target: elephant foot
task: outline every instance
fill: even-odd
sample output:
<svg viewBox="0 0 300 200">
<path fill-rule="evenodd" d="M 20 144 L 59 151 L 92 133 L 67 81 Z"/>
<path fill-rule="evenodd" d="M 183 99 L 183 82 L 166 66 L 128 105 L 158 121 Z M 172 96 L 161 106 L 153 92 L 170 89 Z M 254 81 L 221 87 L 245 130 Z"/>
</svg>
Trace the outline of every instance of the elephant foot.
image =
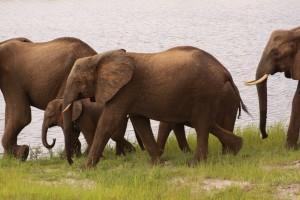
<svg viewBox="0 0 300 200">
<path fill-rule="evenodd" d="M 286 148 L 287 149 L 292 150 L 296 150 L 297 148 L 297 143 L 293 142 L 291 142 L 287 141 L 285 146 Z"/>
<path fill-rule="evenodd" d="M 180 150 L 182 150 L 182 152 L 187 153 L 191 153 L 191 149 L 187 146 L 188 147 L 184 147 Z"/>
<path fill-rule="evenodd" d="M 82 156 L 81 149 L 81 144 L 79 140 L 77 140 L 74 146 L 75 148 L 74 149 L 74 153 L 76 156 L 77 157 L 81 157 Z"/>
<path fill-rule="evenodd" d="M 89 153 L 90 149 L 90 147 L 89 147 L 84 151 L 83 156 L 86 157 L 87 157 Z"/>
<path fill-rule="evenodd" d="M 82 168 L 86 170 L 89 169 L 91 169 L 95 168 L 100 159 L 100 157 L 97 161 L 93 159 L 88 159 L 85 163 Z M 101 155 L 101 160 L 103 158 Z"/>
<path fill-rule="evenodd" d="M 194 167 L 198 165 L 199 164 L 201 160 L 200 160 L 193 158 L 187 161 L 187 165 L 190 167 Z"/>
<path fill-rule="evenodd" d="M 124 140 L 124 148 L 126 152 L 134 152 L 135 151 L 135 147 L 129 142 L 126 140 Z"/>
<path fill-rule="evenodd" d="M 134 152 L 135 150 L 134 146 L 129 142 L 127 140 L 123 139 L 124 140 L 118 141 L 116 143 L 116 155 L 120 156 L 121 155 L 126 155 L 126 152 Z"/>
<path fill-rule="evenodd" d="M 159 158 L 161 157 L 154 157 L 156 158 L 151 158 L 151 164 L 155 166 L 155 165 L 159 165 L 165 163 Z"/>
<path fill-rule="evenodd" d="M 234 140 L 230 143 L 225 145 L 224 144 L 222 150 L 222 154 L 229 154 L 227 153 L 235 155 L 239 152 L 243 145 L 243 141 L 241 137 L 237 137 L 237 135 Z"/>
<path fill-rule="evenodd" d="M 268 135 L 267 134 L 263 134 L 262 137 L 262 139 L 264 139 L 268 138 Z"/>
<path fill-rule="evenodd" d="M 26 161 L 27 158 L 29 153 L 29 146 L 27 145 L 18 145 L 14 146 L 12 150 L 13 154 L 14 157 L 21 160 L 22 161 Z"/>
</svg>

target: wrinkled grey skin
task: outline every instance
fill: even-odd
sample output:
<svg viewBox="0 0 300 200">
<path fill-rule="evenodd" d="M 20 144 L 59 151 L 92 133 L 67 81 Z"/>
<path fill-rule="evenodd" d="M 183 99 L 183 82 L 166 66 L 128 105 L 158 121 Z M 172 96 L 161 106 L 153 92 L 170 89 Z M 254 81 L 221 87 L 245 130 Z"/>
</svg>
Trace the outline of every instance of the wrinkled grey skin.
<svg viewBox="0 0 300 200">
<path fill-rule="evenodd" d="M 256 80 L 262 77 L 266 74 L 272 75 L 278 72 L 283 72 L 287 78 L 291 78 L 295 80 L 300 80 L 300 28 L 297 28 L 289 30 L 277 30 L 272 33 L 268 42 L 264 50 L 256 71 Z M 286 145 L 290 148 L 294 148 L 296 147 L 299 135 L 300 105 L 300 87 L 298 81 L 298 86 L 294 96 L 291 115 L 290 122 L 288 130 Z M 266 130 L 267 108 L 267 79 L 263 83 L 257 84 L 257 88 L 259 100 L 260 120 L 260 129 L 262 136 L 262 138 L 266 138 L 268 136 Z"/>
<path fill-rule="evenodd" d="M 87 148 L 84 154 L 88 154 L 90 148 L 92 144 L 96 127 L 98 120 L 101 115 L 103 107 L 96 103 L 92 102 L 88 99 L 85 99 L 74 102 L 72 113 L 72 121 L 77 124 L 83 135 L 87 143 Z M 63 127 L 63 117 L 62 113 L 63 99 L 57 99 L 50 101 L 44 113 L 44 116 L 42 130 L 42 141 L 44 146 L 49 149 L 53 148 L 55 144 L 55 140 L 54 138 L 52 144 L 48 144 L 47 139 L 47 132 L 49 128 L 56 126 Z M 125 141 L 124 136 L 126 129 L 127 125 L 127 121 L 126 119 L 120 128 L 113 134 L 112 138 L 116 143 L 116 154 L 121 156 L 121 154 L 125 155 L 126 150 L 130 152 L 135 150 L 133 146 L 126 140 Z"/>
<path fill-rule="evenodd" d="M 153 163 L 159 162 L 162 151 L 158 146 L 154 138 L 151 128 L 149 118 L 160 121 L 171 123 L 180 123 L 189 124 L 197 130 L 197 145 L 194 156 L 190 164 L 206 159 L 208 150 L 208 133 L 213 132 L 227 146 L 237 153 L 242 146 L 242 139 L 219 126 L 216 122 L 217 111 L 220 106 L 221 99 L 229 89 L 240 96 L 229 72 L 211 55 L 197 48 L 185 46 L 187 47 L 176 47 L 160 53 L 129 53 L 124 50 L 117 50 L 77 60 L 68 78 L 64 95 L 64 128 L 66 140 L 72 140 L 72 134 L 69 134 L 73 102 L 83 97 L 95 97 L 95 101 L 104 105 L 103 112 L 98 122 L 93 143 L 85 167 L 91 167 L 96 165 L 111 135 L 128 114 L 132 115 L 131 120 L 148 152 Z M 69 163 L 72 163 L 72 145 L 65 146 Z M 244 103 L 242 106 L 245 110 Z"/>
<path fill-rule="evenodd" d="M 5 155 L 10 154 L 22 160 L 26 160 L 29 150 L 29 145 L 17 145 L 17 136 L 23 128 L 31 122 L 31 105 L 39 109 L 44 110 L 49 102 L 57 97 L 62 97 L 68 75 L 76 59 L 83 57 L 95 55 L 97 53 L 84 42 L 75 38 L 60 38 L 47 42 L 35 43 L 25 38 L 15 38 L 0 43 L 0 88 L 6 104 L 5 109 L 5 124 L 4 133 L 2 139 L 2 143 Z M 74 126 L 71 131 L 75 133 Z M 73 143 L 78 143 L 76 139 Z"/>
</svg>

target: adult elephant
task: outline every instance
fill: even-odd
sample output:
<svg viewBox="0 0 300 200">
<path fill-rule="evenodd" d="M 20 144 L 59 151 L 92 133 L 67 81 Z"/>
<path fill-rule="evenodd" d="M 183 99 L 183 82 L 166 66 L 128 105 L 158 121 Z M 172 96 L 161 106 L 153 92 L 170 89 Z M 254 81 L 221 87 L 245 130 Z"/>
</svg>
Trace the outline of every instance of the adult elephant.
<svg viewBox="0 0 300 200">
<path fill-rule="evenodd" d="M 284 72 L 285 77 L 294 79 L 295 80 L 300 80 L 300 27 L 289 30 L 277 30 L 272 33 L 268 42 L 264 50 L 256 72 L 256 80 L 247 82 L 248 85 L 257 85 L 258 96 L 259 98 L 260 120 L 260 130 L 263 138 L 267 138 L 268 135 L 266 131 L 267 105 L 267 79 L 269 75 L 272 75 L 278 72 Z M 300 123 L 299 124 L 300 116 L 300 86 L 298 81 L 298 86 L 293 100 L 292 109 L 288 131 L 286 145 L 290 148 L 295 148 L 298 140 Z"/>
<path fill-rule="evenodd" d="M 30 123 L 31 119 L 31 106 L 44 110 L 49 102 L 57 97 L 62 97 L 68 75 L 76 59 L 83 57 L 95 55 L 97 53 L 88 45 L 79 39 L 66 37 L 56 39 L 48 42 L 34 43 L 25 38 L 17 38 L 8 40 L 0 43 L 0 88 L 3 94 L 6 103 L 5 112 L 5 127 L 2 142 L 5 155 L 10 154 L 25 161 L 29 151 L 29 145 L 17 145 L 17 136 L 24 127 Z"/>
<path fill-rule="evenodd" d="M 69 163 L 73 163 L 71 157 L 72 152 L 70 128 L 73 102 L 84 97 L 95 97 L 95 101 L 104 105 L 103 112 L 98 122 L 93 143 L 88 156 L 86 167 L 94 166 L 98 162 L 106 144 L 114 131 L 126 118 L 127 114 L 131 114 L 131 120 L 152 160 L 155 163 L 159 161 L 161 153 L 151 130 L 149 118 L 159 121 L 190 124 L 197 130 L 197 146 L 194 157 L 190 163 L 194 163 L 207 158 L 208 146 L 208 136 L 209 130 L 217 135 L 226 145 L 239 150 L 242 145 L 242 139 L 223 129 L 216 122 L 216 116 L 221 97 L 229 90 L 239 94 L 228 71 L 212 56 L 206 52 L 194 47 L 184 46 L 174 48 L 158 53 L 128 53 L 124 50 L 117 50 L 77 60 L 68 78 L 64 95 L 64 125 L 66 150 Z"/>
</svg>

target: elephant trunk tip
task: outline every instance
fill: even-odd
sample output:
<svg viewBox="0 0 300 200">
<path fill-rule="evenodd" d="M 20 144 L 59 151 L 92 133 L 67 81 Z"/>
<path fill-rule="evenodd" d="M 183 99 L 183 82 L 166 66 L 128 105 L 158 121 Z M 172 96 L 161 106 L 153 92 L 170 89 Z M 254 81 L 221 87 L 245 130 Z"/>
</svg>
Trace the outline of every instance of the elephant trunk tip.
<svg viewBox="0 0 300 200">
<path fill-rule="evenodd" d="M 67 158 L 67 160 L 70 166 L 71 164 L 72 166 L 73 162 L 72 158 Z"/>
<path fill-rule="evenodd" d="M 48 127 L 49 129 L 48 123 L 44 122 L 43 124 L 42 131 L 42 142 L 44 146 L 48 149 L 51 149 L 55 146 L 56 140 L 55 138 L 53 139 L 52 144 L 49 144 L 47 141 L 47 137 Z"/>
<path fill-rule="evenodd" d="M 48 149 L 52 149 L 55 145 L 56 141 L 55 137 L 52 142 L 52 144 L 51 144 L 46 143 L 48 142 L 44 143 L 44 146 Z"/>
<path fill-rule="evenodd" d="M 268 134 L 266 133 L 264 134 L 262 134 L 262 139 L 264 139 L 268 138 Z"/>
<path fill-rule="evenodd" d="M 265 129 L 263 128 L 260 129 L 261 133 L 262 139 L 264 139 L 268 138 L 268 135 Z"/>
</svg>

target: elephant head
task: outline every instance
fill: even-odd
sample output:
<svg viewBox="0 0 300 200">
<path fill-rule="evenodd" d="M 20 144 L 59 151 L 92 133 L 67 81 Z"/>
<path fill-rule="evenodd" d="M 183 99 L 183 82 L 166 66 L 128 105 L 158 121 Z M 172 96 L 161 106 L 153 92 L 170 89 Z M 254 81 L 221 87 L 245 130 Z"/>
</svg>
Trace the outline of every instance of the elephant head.
<svg viewBox="0 0 300 200">
<path fill-rule="evenodd" d="M 291 78 L 295 80 L 300 80 L 300 27 L 294 29 L 288 30 L 277 30 L 272 33 L 268 42 L 264 50 L 256 71 L 256 80 L 246 82 L 247 85 L 256 85 L 258 93 L 259 100 L 260 118 L 260 130 L 263 138 L 267 138 L 266 126 L 267 110 L 267 79 L 269 75 L 272 75 L 278 72 L 283 72 L 287 78 Z"/>
<path fill-rule="evenodd" d="M 107 52 L 93 56 L 79 59 L 76 61 L 68 78 L 64 94 L 64 105 L 63 103 L 64 110 L 63 112 L 64 120 L 65 147 L 68 161 L 71 165 L 72 161 L 72 155 L 73 143 L 72 145 L 73 138 L 71 121 L 72 111 L 73 102 L 82 98 L 95 98 L 96 102 L 102 105 L 111 100 L 116 93 L 132 79 L 134 68 L 132 59 L 127 55 L 124 49 Z"/>
<path fill-rule="evenodd" d="M 49 149 L 53 148 L 55 144 L 56 140 L 54 138 L 52 144 L 48 144 L 47 139 L 47 134 L 48 128 L 50 128 L 54 126 L 58 126 L 63 127 L 63 117 L 62 113 L 63 99 L 55 99 L 48 103 L 44 113 L 44 116 L 42 128 L 42 141 L 44 146 Z M 77 120 L 80 116 L 82 112 L 82 105 L 81 101 L 76 101 L 73 106 L 72 117 L 72 121 L 73 121 Z"/>
</svg>

